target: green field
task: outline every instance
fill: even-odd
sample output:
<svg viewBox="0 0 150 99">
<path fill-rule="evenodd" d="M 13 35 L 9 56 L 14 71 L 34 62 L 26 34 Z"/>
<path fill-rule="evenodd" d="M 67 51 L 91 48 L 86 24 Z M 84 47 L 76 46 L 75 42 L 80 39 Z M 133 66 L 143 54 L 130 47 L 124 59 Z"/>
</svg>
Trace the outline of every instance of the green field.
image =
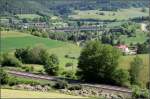
<svg viewBox="0 0 150 99">
<path fill-rule="evenodd" d="M 147 33 L 139 31 L 137 31 L 136 36 L 137 37 L 130 37 L 124 36 L 124 35 L 120 37 L 121 40 L 125 42 L 125 44 L 130 45 L 131 43 L 135 44 L 140 43 L 144 43 L 148 38 Z"/>
<path fill-rule="evenodd" d="M 16 14 L 18 15 L 15 15 L 21 19 L 30 19 L 38 18 L 42 17 L 36 14 Z"/>
<path fill-rule="evenodd" d="M 60 66 L 66 67 L 65 66 L 65 64 L 69 62 L 73 63 L 73 68 L 76 69 L 78 60 L 77 59 L 78 58 L 80 54 L 81 48 L 73 44 L 69 44 L 69 43 L 65 45 L 60 47 L 54 48 L 49 49 L 49 53 L 53 53 L 57 55 L 59 58 L 60 62 Z M 69 55 L 71 57 L 75 57 L 76 59 L 66 58 L 65 55 Z M 72 69 L 72 67 L 69 68 Z"/>
<path fill-rule="evenodd" d="M 73 12 L 76 14 L 68 16 L 74 19 L 92 19 L 107 20 L 115 20 L 113 19 L 122 20 L 131 18 L 144 16 L 148 16 L 149 14 L 148 8 L 147 7 L 147 12 L 142 12 L 141 9 L 143 8 L 132 8 L 128 9 L 121 9 L 117 11 L 106 11 L 92 10 L 88 10 L 84 11 L 76 10 Z M 100 15 L 100 13 L 104 13 L 104 15 Z"/>
<path fill-rule="evenodd" d="M 51 54 L 56 54 L 59 58 L 60 62 L 60 66 L 63 67 L 64 67 L 66 63 L 71 62 L 73 63 L 73 67 L 76 68 L 77 64 L 77 59 L 75 59 L 65 58 L 65 55 L 68 55 L 72 57 L 78 58 L 78 57 L 80 53 L 81 48 L 74 44 L 70 43 L 63 42 L 54 40 L 51 40 L 46 38 L 42 38 L 38 37 L 23 33 L 14 31 L 4 32 L 3 30 L 1 37 L 2 37 L 1 40 L 1 51 L 3 52 L 16 50 L 14 49 L 19 48 L 23 48 L 29 46 L 34 46 L 38 44 L 44 45 L 44 47 L 48 48 L 48 52 Z M 39 66 L 35 66 L 33 65 L 35 67 L 36 71 L 37 71 L 42 68 Z M 32 66 L 32 65 L 28 65 L 28 66 Z M 38 69 L 36 68 L 39 67 Z"/>
<path fill-rule="evenodd" d="M 6 89 L 1 89 L 1 98 L 83 98 L 85 97 L 78 96 L 74 96 L 63 94 L 56 92 L 45 92 L 31 91 L 16 90 Z"/>
<path fill-rule="evenodd" d="M 60 41 L 52 40 L 51 40 L 47 38 L 42 38 L 34 36 L 28 36 L 25 34 L 21 33 L 16 35 L 16 34 L 15 32 L 11 32 L 10 30 L 11 38 L 10 35 L 7 35 L 7 37 L 4 33 L 2 36 L 1 41 L 1 51 L 9 51 L 13 50 L 17 48 L 21 48 L 29 46 L 32 46 L 40 44 L 46 46 L 44 47 L 50 48 L 57 47 L 65 45 L 65 43 Z M 19 36 L 20 34 L 20 38 Z"/>
</svg>

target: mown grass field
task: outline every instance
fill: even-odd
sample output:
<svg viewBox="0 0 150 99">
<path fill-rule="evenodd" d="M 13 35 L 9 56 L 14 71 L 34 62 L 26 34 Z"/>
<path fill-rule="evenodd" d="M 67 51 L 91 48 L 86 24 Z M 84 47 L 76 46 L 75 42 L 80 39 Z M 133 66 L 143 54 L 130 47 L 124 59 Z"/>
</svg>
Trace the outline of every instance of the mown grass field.
<svg viewBox="0 0 150 99">
<path fill-rule="evenodd" d="M 78 96 L 74 96 L 63 94 L 56 92 L 44 92 L 30 91 L 17 90 L 5 89 L 1 89 L 1 98 L 70 98 L 68 99 L 73 98 L 83 98 L 85 97 Z"/>
<path fill-rule="evenodd" d="M 74 19 L 93 19 L 108 20 L 115 20 L 113 19 L 122 20 L 131 18 L 144 16 L 148 16 L 149 14 L 148 8 L 147 7 L 147 12 L 142 12 L 141 9 L 143 8 L 132 8 L 128 9 L 121 9 L 117 11 L 106 11 L 92 10 L 88 10 L 84 11 L 76 10 L 73 12 L 76 14 L 68 16 Z M 104 15 L 100 15 L 99 13 L 104 13 Z"/>
<path fill-rule="evenodd" d="M 30 47 L 41 44 L 42 45 L 43 45 L 48 48 L 58 47 L 61 46 L 65 45 L 65 43 L 60 41 L 52 40 L 51 40 L 47 38 L 42 38 L 34 36 L 28 35 L 27 37 L 27 34 L 25 34 L 18 32 L 8 31 L 11 33 L 3 32 L 2 33 L 3 35 L 1 37 L 1 51 L 11 51 L 16 49 L 17 48 L 23 48 L 28 46 L 32 46 Z"/>
<path fill-rule="evenodd" d="M 16 14 L 18 15 L 15 15 L 21 19 L 30 19 L 38 18 L 42 17 L 36 14 Z"/>
</svg>

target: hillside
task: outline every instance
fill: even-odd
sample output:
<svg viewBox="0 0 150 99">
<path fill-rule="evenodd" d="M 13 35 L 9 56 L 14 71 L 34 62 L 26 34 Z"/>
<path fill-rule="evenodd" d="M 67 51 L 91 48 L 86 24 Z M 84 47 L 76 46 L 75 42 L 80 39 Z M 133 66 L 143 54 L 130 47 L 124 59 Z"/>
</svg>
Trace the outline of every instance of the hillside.
<svg viewBox="0 0 150 99">
<path fill-rule="evenodd" d="M 129 9 L 121 9 L 117 11 L 107 11 L 91 10 L 82 11 L 80 10 L 75 10 L 74 12 L 75 14 L 68 16 L 74 19 L 91 19 L 106 20 L 116 20 L 114 19 L 119 20 L 123 20 L 132 18 L 137 17 L 144 16 L 148 16 L 148 7 L 146 12 L 141 12 L 141 8 L 131 8 Z"/>
<path fill-rule="evenodd" d="M 6 32 L 7 31 L 2 31 L 1 36 L 1 51 L 3 52 L 7 52 L 7 51 L 11 52 L 15 50 L 17 48 L 21 48 L 28 47 L 28 46 L 32 47 L 36 45 L 41 45 L 47 48 L 48 48 L 48 52 L 52 54 L 56 54 L 59 58 L 61 66 L 62 67 L 63 67 L 68 63 L 72 62 L 75 69 L 77 65 L 77 59 L 66 58 L 65 55 L 69 55 L 67 56 L 78 58 L 78 57 L 80 53 L 81 48 L 75 45 L 75 44 L 59 41 L 49 39 L 45 38 L 38 37 L 30 35 L 30 34 L 14 31 L 10 31 Z M 70 69 L 69 67 L 68 69 Z"/>
<path fill-rule="evenodd" d="M 107 5 L 110 5 L 112 9 L 119 8 L 137 7 L 143 7 L 148 6 L 148 0 L 131 0 L 133 1 L 127 0 L 127 2 L 119 2 L 123 0 L 118 1 L 112 0 L 111 1 L 107 0 L 88 0 L 89 1 L 85 0 L 52 0 L 19 0 L 1 0 L 0 3 L 0 7 L 1 11 L 0 13 L 3 15 L 9 13 L 15 14 L 18 13 L 36 13 L 37 11 L 40 12 L 49 14 L 50 12 L 54 12 L 54 14 L 65 14 L 73 12 L 70 10 L 72 9 L 79 10 L 88 10 L 104 8 L 104 9 L 108 9 L 109 6 Z"/>
</svg>

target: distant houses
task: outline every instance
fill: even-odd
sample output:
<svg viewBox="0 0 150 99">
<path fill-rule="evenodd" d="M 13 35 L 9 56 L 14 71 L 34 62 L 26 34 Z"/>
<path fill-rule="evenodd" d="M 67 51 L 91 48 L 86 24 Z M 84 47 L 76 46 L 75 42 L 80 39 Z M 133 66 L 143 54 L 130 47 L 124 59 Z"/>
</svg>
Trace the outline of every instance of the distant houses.
<svg viewBox="0 0 150 99">
<path fill-rule="evenodd" d="M 127 55 L 133 55 L 137 54 L 137 49 L 134 47 L 129 48 L 127 45 L 117 45 L 116 48 L 117 48 L 123 53 Z"/>
</svg>

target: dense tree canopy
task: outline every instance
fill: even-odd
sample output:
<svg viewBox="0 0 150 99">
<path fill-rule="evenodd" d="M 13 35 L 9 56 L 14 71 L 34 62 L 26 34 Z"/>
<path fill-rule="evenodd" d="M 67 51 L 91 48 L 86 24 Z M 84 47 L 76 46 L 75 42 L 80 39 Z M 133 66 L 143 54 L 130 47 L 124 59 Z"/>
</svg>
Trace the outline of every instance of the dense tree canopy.
<svg viewBox="0 0 150 99">
<path fill-rule="evenodd" d="M 85 80 L 86 81 L 102 83 L 121 84 L 119 83 L 126 82 L 128 79 L 129 78 L 125 76 L 129 76 L 122 70 L 117 70 L 119 55 L 120 57 L 120 52 L 116 49 L 109 45 L 104 45 L 102 44 L 98 41 L 91 41 L 90 43 L 89 41 L 83 49 L 79 58 L 79 61 L 78 66 L 79 70 L 77 74 L 80 75 L 81 79 Z M 118 78 L 118 79 L 115 78 L 116 74 Z M 123 78 L 124 77 L 126 78 Z M 124 79 L 126 80 L 123 80 Z"/>
</svg>

